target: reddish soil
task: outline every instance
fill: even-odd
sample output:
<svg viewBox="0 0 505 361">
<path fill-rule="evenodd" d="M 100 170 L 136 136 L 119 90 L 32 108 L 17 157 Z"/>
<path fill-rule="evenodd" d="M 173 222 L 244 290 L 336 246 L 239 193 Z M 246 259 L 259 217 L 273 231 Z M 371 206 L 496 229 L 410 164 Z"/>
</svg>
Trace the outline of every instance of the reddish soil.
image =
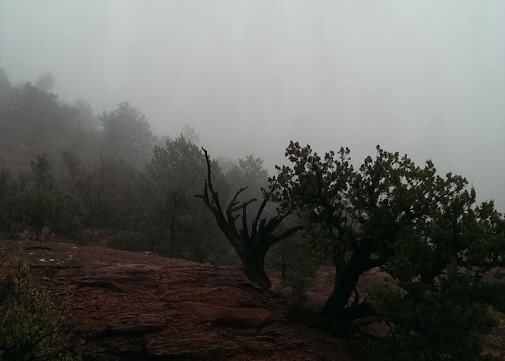
<svg viewBox="0 0 505 361">
<path fill-rule="evenodd" d="M 69 291 L 73 295 L 69 314 L 75 342 L 84 360 L 241 360 L 335 360 L 339 361 L 354 360 L 346 342 L 290 321 L 286 305 L 282 298 L 272 292 L 261 292 L 245 280 L 240 270 L 234 267 L 215 267 L 183 260 L 165 258 L 151 254 L 127 252 L 100 247 L 51 242 L 23 241 L 23 255 L 42 285 L 49 287 L 55 294 L 62 295 Z M 13 241 L 0 241 L 0 247 L 10 255 L 17 255 L 18 243 Z"/>
<path fill-rule="evenodd" d="M 348 342 L 296 323 L 289 318 L 287 305 L 283 298 L 273 292 L 260 291 L 248 282 L 238 267 L 218 267 L 144 253 L 138 253 L 109 249 L 102 242 L 92 246 L 87 246 L 58 242 L 22 241 L 22 256 L 35 273 L 37 281 L 57 295 L 72 294 L 69 316 L 74 341 L 84 360 L 140 361 L 169 360 L 224 360 L 239 361 L 252 360 L 355 361 L 359 359 L 351 351 Z M 307 292 L 309 302 L 321 305 L 330 292 L 334 274 L 332 267 L 320 269 Z M 501 315 L 500 324 L 484 341 L 486 351 L 495 360 L 505 360 L 505 316 Z M 378 286 L 391 286 L 392 282 L 385 274 L 373 271 L 361 277 L 358 287 L 362 297 L 366 297 L 366 291 Z M 0 249 L 15 260 L 19 254 L 18 241 L 0 241 Z M 280 288 L 279 277 L 275 272 L 272 276 L 274 289 Z"/>
</svg>

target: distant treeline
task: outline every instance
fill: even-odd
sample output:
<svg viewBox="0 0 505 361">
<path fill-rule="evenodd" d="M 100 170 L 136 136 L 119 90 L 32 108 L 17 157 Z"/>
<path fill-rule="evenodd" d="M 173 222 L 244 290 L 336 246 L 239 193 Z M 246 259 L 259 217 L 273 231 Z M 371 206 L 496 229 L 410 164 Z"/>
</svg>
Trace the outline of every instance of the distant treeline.
<svg viewBox="0 0 505 361">
<path fill-rule="evenodd" d="M 139 111 L 125 102 L 118 105 L 117 109 L 98 115 L 94 114 L 92 107 L 87 101 L 78 101 L 71 105 L 62 102 L 56 94 L 49 92 L 54 83 L 50 75 L 41 76 L 34 86 L 28 82 L 20 86 L 12 86 L 4 71 L 0 70 L 0 151 L 4 156 L 3 162 L 9 163 L 8 155 L 47 153 L 52 160 L 59 163 L 59 156 L 62 151 L 72 152 L 76 156 L 84 161 L 95 160 L 100 156 L 126 159 L 135 166 L 144 165 L 150 158 L 153 147 L 157 144 L 162 144 L 163 140 L 153 135 L 146 117 Z"/>
<path fill-rule="evenodd" d="M 205 158 L 198 144 L 198 135 L 190 126 L 185 126 L 177 137 L 155 136 L 145 115 L 126 102 L 119 104 L 115 110 L 96 115 L 87 101 L 79 101 L 71 105 L 64 103 L 50 91 L 55 82 L 51 75 L 42 75 L 34 85 L 28 82 L 20 86 L 13 86 L 4 71 L 0 70 L 0 233 L 4 238 L 25 237 L 69 236 L 84 242 L 106 238 L 112 246 L 137 251 L 148 250 L 171 256 L 207 262 L 227 262 L 235 260 L 235 255 L 218 228 L 211 213 L 195 195 L 202 192 L 206 171 Z M 223 170 L 216 162 L 213 166 L 214 183 L 224 200 L 241 188 L 249 187 L 242 195 L 245 199 L 262 197 L 261 189 L 267 186 L 268 173 L 262 166 L 262 160 L 251 155 L 242 160 L 222 160 Z M 289 256 L 274 256 L 273 264 L 287 264 Z M 273 212 L 273 205 L 265 213 Z M 250 212 L 257 210 L 251 205 Z M 279 252 L 286 253 L 283 247 Z"/>
</svg>

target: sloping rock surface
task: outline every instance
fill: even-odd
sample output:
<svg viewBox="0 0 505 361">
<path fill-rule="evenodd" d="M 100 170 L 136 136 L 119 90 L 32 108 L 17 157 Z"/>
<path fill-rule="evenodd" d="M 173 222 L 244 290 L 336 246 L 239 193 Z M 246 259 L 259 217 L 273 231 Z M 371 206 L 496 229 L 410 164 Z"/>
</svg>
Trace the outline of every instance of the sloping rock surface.
<svg viewBox="0 0 505 361">
<path fill-rule="evenodd" d="M 305 360 L 353 360 L 346 348 L 345 342 L 288 321 L 286 307 L 281 298 L 270 292 L 261 292 L 245 281 L 239 269 L 232 267 L 215 267 L 177 259 L 170 259 L 150 254 L 120 251 L 100 247 L 51 242 L 25 241 L 21 246 L 22 256 L 35 272 L 38 281 L 58 295 L 72 294 L 70 317 L 76 347 L 82 352 L 84 360 L 150 360 Z M 18 255 L 19 243 L 12 241 L 0 241 L 0 248 L 14 258 Z"/>
</svg>

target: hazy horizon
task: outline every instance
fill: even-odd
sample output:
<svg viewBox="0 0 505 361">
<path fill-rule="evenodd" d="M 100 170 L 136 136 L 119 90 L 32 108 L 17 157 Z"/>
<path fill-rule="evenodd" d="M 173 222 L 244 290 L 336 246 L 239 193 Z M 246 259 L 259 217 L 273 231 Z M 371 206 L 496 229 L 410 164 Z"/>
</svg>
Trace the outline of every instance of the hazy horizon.
<svg viewBox="0 0 505 361">
<path fill-rule="evenodd" d="M 366 154 L 374 154 L 377 143 L 388 150 L 408 153 L 417 163 L 431 158 L 442 173 L 452 171 L 466 177 L 475 186 L 480 199 L 495 199 L 499 210 L 505 211 L 505 20 L 505 1 L 474 2 L 457 0 L 435 1 L 273 1 L 139 1 L 61 0 L 35 1 L 3 0 L 0 4 L 0 64 L 14 84 L 36 80 L 41 74 L 50 73 L 57 79 L 53 91 L 69 103 L 80 99 L 89 101 L 97 113 L 114 109 L 119 102 L 128 101 L 146 115 L 155 133 L 176 135 L 185 123 L 193 126 L 213 157 L 221 155 L 235 159 L 250 154 L 264 158 L 268 167 L 284 161 L 284 150 L 290 139 L 311 144 L 318 152 L 350 146 L 354 161 L 359 163 Z"/>
</svg>

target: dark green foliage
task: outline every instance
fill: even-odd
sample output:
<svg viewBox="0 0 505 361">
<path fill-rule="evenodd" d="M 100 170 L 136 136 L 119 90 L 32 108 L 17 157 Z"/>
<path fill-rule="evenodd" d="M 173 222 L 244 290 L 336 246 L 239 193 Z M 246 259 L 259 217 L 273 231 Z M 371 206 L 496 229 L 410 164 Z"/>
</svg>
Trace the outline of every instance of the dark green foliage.
<svg viewBox="0 0 505 361">
<path fill-rule="evenodd" d="M 478 294 L 482 303 L 485 303 L 493 305 L 493 308 L 500 312 L 505 313 L 505 283 L 501 280 L 493 279 L 486 282 L 486 281 L 481 282 L 480 287 Z"/>
<path fill-rule="evenodd" d="M 49 291 L 36 288 L 29 269 L 25 266 L 20 266 L 19 270 L 16 275 L 2 282 L 1 287 L 2 293 L 0 299 L 0 361 L 62 361 L 75 359 L 69 351 L 69 334 L 64 325 L 65 319 L 65 313 L 69 302 L 62 304 L 57 302 Z"/>
<path fill-rule="evenodd" d="M 226 243 L 222 242 L 210 213 L 193 195 L 198 189 L 205 170 L 205 160 L 199 148 L 182 137 L 173 140 L 167 139 L 163 147 L 155 147 L 152 160 L 144 171 L 140 171 L 131 163 L 118 159 L 101 156 L 93 166 L 86 165 L 70 152 L 63 152 L 62 157 L 67 170 L 66 189 L 77 199 L 84 209 L 82 222 L 88 226 L 109 229 L 115 232 L 121 232 L 109 243 L 115 247 L 131 250 L 150 250 L 163 254 L 203 261 L 217 262 L 221 254 L 227 253 Z M 219 174 L 219 187 L 225 195 L 227 186 L 223 175 Z"/>
<path fill-rule="evenodd" d="M 305 301 L 305 294 L 307 286 L 317 270 L 319 264 L 307 251 L 306 245 L 301 238 L 287 242 L 282 242 L 272 249 L 270 257 L 277 261 L 268 265 L 281 271 L 281 280 L 284 287 L 287 287 L 291 297 L 299 301 Z"/>
<path fill-rule="evenodd" d="M 153 157 L 143 176 L 143 195 L 144 199 L 142 212 L 149 215 L 146 231 L 155 242 L 155 248 L 171 256 L 182 256 L 200 260 L 206 260 L 204 253 L 212 254 L 215 248 L 222 249 L 224 244 L 215 241 L 220 238 L 210 212 L 203 204 L 194 197 L 201 187 L 201 181 L 206 175 L 206 163 L 204 155 L 197 146 L 181 136 L 173 140 L 168 139 L 163 147 L 156 146 L 153 153 Z M 227 193 L 228 187 L 216 163 L 216 182 L 223 195 Z"/>
<path fill-rule="evenodd" d="M 398 345 L 403 359 L 441 360 L 474 359 L 480 354 L 478 338 L 489 326 L 489 307 L 484 303 L 496 301 L 483 296 L 482 276 L 488 269 L 503 264 L 505 233 L 505 221 L 490 201 L 475 206 L 476 191 L 468 188 L 466 178 L 449 173 L 445 176 L 439 176 L 431 160 L 422 167 L 417 166 L 408 157 L 384 151 L 378 146 L 375 158 L 368 156 L 356 170 L 350 162 L 350 150 L 342 148 L 338 153 L 330 152 L 321 157 L 310 148 L 292 142 L 285 153 L 293 165 L 278 168 L 278 174 L 270 180 L 276 186 L 274 195 L 283 208 L 297 207 L 317 226 L 321 246 L 332 259 L 336 272 L 333 291 L 325 305 L 318 322 L 341 330 L 351 330 L 345 325 L 359 317 L 370 316 L 390 319 L 398 330 L 390 340 Z M 372 305 L 359 304 L 356 286 L 360 275 L 378 266 L 394 279 L 399 292 L 372 299 Z"/>
<path fill-rule="evenodd" d="M 452 266 L 448 270 L 446 274 L 440 276 L 436 285 L 420 286 L 415 292 L 403 293 L 399 291 L 386 293 L 376 297 L 374 304 L 378 312 L 392 322 L 394 326 L 394 331 L 390 338 L 385 341 L 385 347 L 383 351 L 386 359 L 390 359 L 393 355 L 402 360 L 466 360 L 470 361 L 478 359 L 481 352 L 481 348 L 479 343 L 481 335 L 486 333 L 494 323 L 490 312 L 490 306 L 480 301 L 480 282 L 469 275 L 459 273 L 456 267 Z"/>
<path fill-rule="evenodd" d="M 136 229 L 143 221 L 143 215 L 138 214 L 140 200 L 138 192 L 140 177 L 139 171 L 129 162 L 119 159 L 102 156 L 91 166 L 86 166 L 71 153 L 66 152 L 62 154 L 67 173 L 66 182 L 67 190 L 73 195 L 84 209 L 83 220 L 88 226 L 126 230 Z"/>
<path fill-rule="evenodd" d="M 28 177 L 20 180 L 20 185 L 18 203 L 20 207 L 20 212 L 25 218 L 23 223 L 25 227 L 31 227 L 37 230 L 47 227 L 56 232 L 69 233 L 79 228 L 80 217 L 76 212 L 75 205 L 72 199 L 63 194 L 51 173 L 50 164 L 46 154 L 37 157 L 36 161 L 32 162 L 32 170 Z"/>
<path fill-rule="evenodd" d="M 135 229 L 141 221 L 141 215 L 137 214 L 139 209 L 137 188 L 139 179 L 139 173 L 135 167 L 129 162 L 123 160 L 106 157 L 100 157 L 91 170 L 91 190 L 81 195 L 84 197 L 91 197 L 91 207 L 89 210 L 91 224 L 101 227 L 109 227 L 115 229 Z"/>
<path fill-rule="evenodd" d="M 295 235 L 287 241 L 276 244 L 267 255 L 266 263 L 268 268 L 272 268 L 280 271 L 281 281 L 289 297 L 292 302 L 305 302 L 306 298 L 305 295 L 306 289 L 316 272 L 324 261 L 325 256 L 318 247 L 314 247 L 314 242 L 309 233 Z M 286 223 L 285 227 L 290 227 L 301 222 L 292 216 Z"/>
<path fill-rule="evenodd" d="M 51 231 L 67 234 L 78 231 L 81 226 L 80 208 L 77 202 L 72 196 L 63 193 L 52 175 L 47 155 L 43 154 L 37 157 L 36 161 L 32 162 L 30 173 L 20 176 L 15 179 L 10 176 L 8 172 L 2 171 L 0 178 L 0 232 L 11 236 L 18 232 L 29 229 L 37 233 L 47 227 Z"/>
<path fill-rule="evenodd" d="M 0 235 L 3 236 L 13 234 L 18 228 L 17 222 L 15 218 L 17 213 L 15 205 L 16 197 L 15 184 L 9 172 L 2 168 L 0 171 Z"/>
</svg>

